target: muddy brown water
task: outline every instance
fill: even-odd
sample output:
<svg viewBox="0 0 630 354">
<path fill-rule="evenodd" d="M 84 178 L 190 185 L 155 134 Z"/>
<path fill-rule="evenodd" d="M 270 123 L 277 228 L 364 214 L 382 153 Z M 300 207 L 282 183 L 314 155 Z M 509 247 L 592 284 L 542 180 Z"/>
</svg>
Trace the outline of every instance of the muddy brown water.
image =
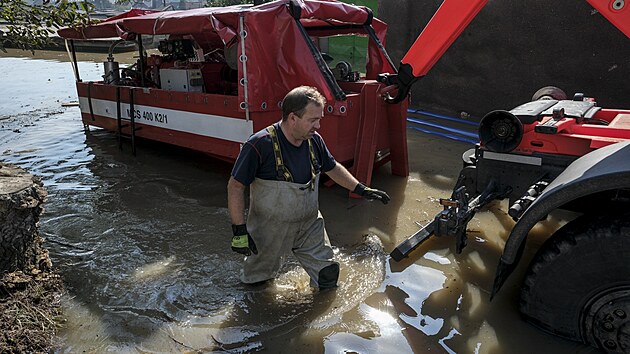
<svg viewBox="0 0 630 354">
<path fill-rule="evenodd" d="M 65 52 L 24 52 L 12 50 L 0 56 L 0 159 L 18 165 L 42 177 L 49 194 L 39 227 L 55 266 L 68 288 L 63 304 L 67 322 L 61 330 L 61 352 L 184 352 L 188 351 L 350 353 L 590 353 L 596 350 L 546 334 L 521 320 L 517 310 L 519 286 L 525 267 L 521 267 L 491 303 L 489 293 L 500 252 L 513 223 L 505 212 L 506 204 L 497 202 L 474 218 L 468 227 L 469 244 L 460 255 L 455 255 L 453 239 L 432 239 L 402 263 L 393 262 L 387 253 L 418 228 L 417 223 L 427 223 L 440 209 L 437 198 L 449 196 L 461 164 L 460 155 L 472 146 L 408 129 L 410 175 L 407 179 L 390 175 L 388 165 L 375 172 L 372 185 L 387 191 L 393 199 L 389 205 L 348 199 L 341 187 L 321 188 L 320 207 L 341 268 L 340 285 L 336 291 L 321 293 L 311 291 L 306 273 L 290 257 L 282 273 L 269 288 L 247 288 L 238 281 L 241 258 L 229 249 L 231 232 L 226 203 L 226 185 L 231 165 L 176 147 L 141 141 L 135 158 L 126 143 L 121 151 L 113 134 L 97 129 L 84 132 L 78 107 L 61 105 L 77 100 L 72 69 Z M 79 55 L 81 78 L 96 80 L 102 75 L 101 54 Z M 540 224 L 526 251 L 526 262 L 543 240 L 539 235 L 558 227 L 566 216 L 557 215 Z M 132 62 L 132 54 L 116 56 L 122 62 Z"/>
</svg>

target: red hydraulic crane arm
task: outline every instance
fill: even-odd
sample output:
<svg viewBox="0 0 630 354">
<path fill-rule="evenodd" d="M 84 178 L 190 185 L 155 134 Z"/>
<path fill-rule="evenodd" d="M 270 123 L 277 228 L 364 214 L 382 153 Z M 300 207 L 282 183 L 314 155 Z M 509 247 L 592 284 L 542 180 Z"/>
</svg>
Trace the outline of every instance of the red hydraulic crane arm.
<svg viewBox="0 0 630 354">
<path fill-rule="evenodd" d="M 486 4 L 488 0 L 445 0 L 434 15 L 403 58 L 395 80 L 398 87 L 398 92 L 395 98 L 388 97 L 388 101 L 394 103 L 400 101 L 406 97 L 412 84 L 427 73 L 478 13 Z M 384 77 L 381 81 L 391 83 L 392 79 Z"/>
<path fill-rule="evenodd" d="M 627 36 L 630 38 L 630 1 L 618 0 L 587 0 L 589 4 L 599 12 L 610 22 Z"/>
<path fill-rule="evenodd" d="M 391 103 L 397 103 L 406 98 L 413 83 L 428 73 L 428 72 L 486 4 L 489 0 L 444 0 L 425 28 L 405 55 L 402 60 L 397 74 L 380 74 L 378 80 L 399 89 L 395 97 L 387 95 L 386 100 Z M 587 2 L 599 12 L 610 22 L 630 38 L 630 0 L 587 0 Z"/>
<path fill-rule="evenodd" d="M 408 64 L 412 66 L 412 72 L 413 76 L 418 77 L 424 76 L 433 66 L 478 13 L 486 4 L 488 0 L 445 0 L 403 58 L 401 64 Z"/>
</svg>

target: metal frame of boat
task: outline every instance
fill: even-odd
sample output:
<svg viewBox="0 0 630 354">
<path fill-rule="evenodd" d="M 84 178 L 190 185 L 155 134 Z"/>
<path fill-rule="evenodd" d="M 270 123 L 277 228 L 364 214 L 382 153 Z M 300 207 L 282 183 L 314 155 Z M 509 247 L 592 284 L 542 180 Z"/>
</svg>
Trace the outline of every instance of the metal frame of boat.
<svg viewBox="0 0 630 354">
<path fill-rule="evenodd" d="M 118 79 L 118 69 L 111 55 L 105 63 L 104 81 L 84 82 L 80 78 L 73 49 L 72 56 L 83 123 L 87 126 L 96 126 L 118 132 L 121 136 L 146 138 L 197 150 L 227 161 L 234 161 L 243 142 L 253 133 L 279 120 L 281 116 L 281 100 L 291 88 L 301 85 L 316 86 L 328 100 L 320 131 L 337 160 L 347 165 L 360 180 L 370 183 L 373 169 L 391 161 L 392 174 L 408 176 L 406 129 L 407 99 L 397 104 L 386 103 L 383 97 L 388 87 L 376 81 L 378 74 L 397 72 L 384 47 L 387 24 L 373 17 L 371 9 L 330 0 L 280 0 L 255 6 L 247 5 L 162 12 L 134 10 L 83 28 L 65 28 L 58 31 L 59 35 L 67 40 L 72 49 L 74 39 L 107 38 L 116 36 L 124 40 L 137 40 L 140 49 L 135 78 Z M 319 48 L 320 39 L 339 35 L 356 35 L 369 37 L 365 73 L 340 77 L 337 69 L 328 67 Z M 198 57 L 178 60 L 167 55 L 146 57 L 141 42 L 142 35 L 166 35 L 170 40 L 187 39 L 193 42 Z M 202 88 L 196 92 L 161 88 L 158 77 L 166 75 L 166 70 L 194 70 L 201 74 Z M 108 80 L 109 74 L 115 74 L 116 79 Z M 230 54 L 237 59 L 230 63 Z"/>
</svg>

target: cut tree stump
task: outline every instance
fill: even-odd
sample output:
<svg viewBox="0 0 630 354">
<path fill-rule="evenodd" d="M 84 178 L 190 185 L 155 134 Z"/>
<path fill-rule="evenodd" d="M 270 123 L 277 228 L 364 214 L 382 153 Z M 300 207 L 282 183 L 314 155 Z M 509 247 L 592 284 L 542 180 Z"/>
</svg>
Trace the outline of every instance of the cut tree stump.
<svg viewBox="0 0 630 354">
<path fill-rule="evenodd" d="M 34 274 L 49 271 L 52 265 L 47 252 L 42 246 L 43 241 L 38 232 L 38 223 L 47 194 L 40 179 L 18 167 L 0 162 L 0 275 L 12 272 L 21 271 L 27 274 Z"/>
</svg>

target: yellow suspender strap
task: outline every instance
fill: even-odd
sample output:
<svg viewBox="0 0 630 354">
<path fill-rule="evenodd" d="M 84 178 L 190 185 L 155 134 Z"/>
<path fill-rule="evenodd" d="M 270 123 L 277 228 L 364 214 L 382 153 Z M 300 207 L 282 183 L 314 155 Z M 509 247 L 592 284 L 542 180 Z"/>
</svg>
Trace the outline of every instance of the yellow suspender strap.
<svg viewBox="0 0 630 354">
<path fill-rule="evenodd" d="M 266 128 L 269 133 L 272 140 L 273 149 L 274 153 L 277 175 L 278 179 L 282 180 L 282 179 L 288 182 L 293 182 L 293 178 L 292 175 L 286 167 L 283 162 L 282 154 L 280 149 L 280 145 L 277 133 L 275 127 L 272 125 Z M 315 188 L 315 179 L 316 175 L 315 166 L 317 166 L 317 161 L 314 150 L 312 139 L 308 139 L 309 150 L 310 154 L 311 162 L 311 183 L 310 187 L 313 191 Z"/>
<path fill-rule="evenodd" d="M 274 154 L 277 174 L 277 178 L 280 180 L 284 180 L 288 182 L 293 182 L 293 177 L 284 164 L 280 148 L 280 144 L 275 127 L 272 125 L 266 128 L 270 135 L 271 136 Z"/>
<path fill-rule="evenodd" d="M 317 166 L 317 160 L 314 151 L 313 143 L 312 142 L 312 138 L 309 138 L 308 141 L 311 160 L 311 186 L 311 190 L 315 190 L 315 179 L 316 177 L 315 166 Z"/>
</svg>

